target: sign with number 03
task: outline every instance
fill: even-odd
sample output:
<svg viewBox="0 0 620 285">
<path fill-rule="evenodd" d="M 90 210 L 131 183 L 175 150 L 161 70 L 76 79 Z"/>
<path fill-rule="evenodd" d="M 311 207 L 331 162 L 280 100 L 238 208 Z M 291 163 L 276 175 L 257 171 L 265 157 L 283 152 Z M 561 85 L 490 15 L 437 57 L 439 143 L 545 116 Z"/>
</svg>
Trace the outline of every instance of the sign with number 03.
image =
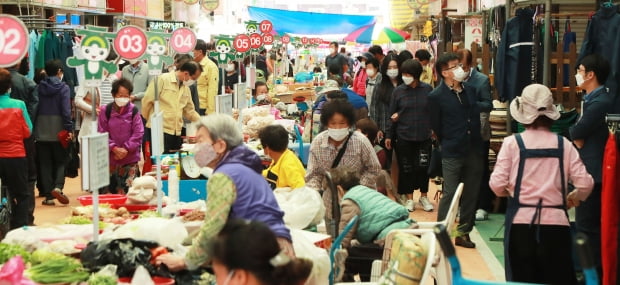
<svg viewBox="0 0 620 285">
<path fill-rule="evenodd" d="M 115 50 L 117 54 L 121 57 L 129 60 L 133 60 L 142 57 L 146 50 L 147 46 L 147 38 L 145 32 L 140 28 L 136 26 L 125 26 L 119 30 L 113 44 Z"/>
<path fill-rule="evenodd" d="M 27 29 L 23 22 L 19 19 L 11 15 L 4 14 L 0 14 L 0 67 L 10 67 L 20 62 L 27 52 L 29 45 L 29 39 Z"/>
<path fill-rule="evenodd" d="M 196 44 L 197 40 L 195 33 L 191 29 L 187 28 L 179 28 L 174 31 L 171 36 L 170 41 L 172 49 L 179 53 L 188 53 L 193 51 Z"/>
</svg>

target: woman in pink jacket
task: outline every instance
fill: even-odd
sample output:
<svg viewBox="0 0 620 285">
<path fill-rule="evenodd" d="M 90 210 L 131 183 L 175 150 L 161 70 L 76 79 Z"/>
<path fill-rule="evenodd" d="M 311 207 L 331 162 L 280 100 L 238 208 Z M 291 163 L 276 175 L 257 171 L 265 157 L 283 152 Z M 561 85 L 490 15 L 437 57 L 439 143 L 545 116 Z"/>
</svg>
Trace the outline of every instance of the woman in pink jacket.
<svg viewBox="0 0 620 285">
<path fill-rule="evenodd" d="M 593 186 L 593 179 L 587 172 L 576 150 L 569 140 L 550 131 L 551 124 L 561 116 L 553 104 L 552 94 L 548 88 L 539 84 L 533 84 L 524 88 L 521 96 L 514 99 L 510 105 L 510 114 L 519 122 L 525 125 L 525 132 L 505 138 L 497 159 L 489 184 L 497 196 L 509 196 L 506 214 L 504 240 L 506 279 L 510 281 L 551 284 L 577 284 L 572 257 L 572 241 L 567 210 L 585 200 L 590 193 Z M 576 189 L 568 193 L 569 180 Z"/>
<path fill-rule="evenodd" d="M 140 158 L 140 150 L 144 129 L 141 118 L 137 108 L 133 104 L 129 102 L 133 89 L 132 83 L 126 79 L 122 78 L 112 83 L 112 95 L 115 101 L 101 107 L 98 122 L 98 132 L 109 132 L 110 168 L 110 183 L 108 187 L 109 192 L 117 194 L 125 194 L 128 188 L 132 183 L 134 178 L 140 176 L 138 165 Z"/>
</svg>

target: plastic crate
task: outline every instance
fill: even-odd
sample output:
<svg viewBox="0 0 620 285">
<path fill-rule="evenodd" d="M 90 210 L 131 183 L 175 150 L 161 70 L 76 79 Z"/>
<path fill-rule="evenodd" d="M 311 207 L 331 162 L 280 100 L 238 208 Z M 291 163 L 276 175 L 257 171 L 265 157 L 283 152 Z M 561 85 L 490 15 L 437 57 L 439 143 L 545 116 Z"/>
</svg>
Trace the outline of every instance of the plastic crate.
<svg viewBox="0 0 620 285">
<path fill-rule="evenodd" d="M 198 200 L 202 200 L 206 201 L 207 195 L 207 180 L 179 180 L 179 198 L 180 202 L 190 202 Z M 162 180 L 162 189 L 165 194 L 168 195 L 168 180 Z"/>
</svg>

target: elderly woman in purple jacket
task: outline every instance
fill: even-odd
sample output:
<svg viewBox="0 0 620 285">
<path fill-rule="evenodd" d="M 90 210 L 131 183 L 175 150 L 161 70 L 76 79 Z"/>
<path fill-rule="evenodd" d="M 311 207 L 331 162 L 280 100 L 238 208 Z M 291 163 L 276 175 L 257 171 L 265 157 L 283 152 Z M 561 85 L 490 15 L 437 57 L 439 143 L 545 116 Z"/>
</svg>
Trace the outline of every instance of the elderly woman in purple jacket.
<svg viewBox="0 0 620 285">
<path fill-rule="evenodd" d="M 109 132 L 110 168 L 110 183 L 108 189 L 109 192 L 117 194 L 125 194 L 135 177 L 140 176 L 138 164 L 140 157 L 140 149 L 144 131 L 141 118 L 137 108 L 130 101 L 130 97 L 133 90 L 133 84 L 128 80 L 123 78 L 113 82 L 111 92 L 115 102 L 100 107 L 98 123 L 98 132 Z"/>
</svg>

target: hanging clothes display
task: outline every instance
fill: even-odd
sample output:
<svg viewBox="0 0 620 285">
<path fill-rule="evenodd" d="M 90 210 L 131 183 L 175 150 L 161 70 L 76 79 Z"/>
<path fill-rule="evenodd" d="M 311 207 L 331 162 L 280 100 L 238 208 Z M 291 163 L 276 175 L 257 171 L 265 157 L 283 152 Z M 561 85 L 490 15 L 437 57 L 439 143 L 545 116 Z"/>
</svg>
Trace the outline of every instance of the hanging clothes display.
<svg viewBox="0 0 620 285">
<path fill-rule="evenodd" d="M 565 52 L 569 52 L 571 43 L 575 43 L 576 45 L 576 38 L 577 36 L 575 32 L 572 32 L 570 21 L 570 17 L 567 17 L 566 21 L 565 22 L 565 31 L 563 37 L 563 51 Z M 563 69 L 563 85 L 565 86 L 569 86 L 569 80 L 570 68 L 569 64 L 564 64 Z"/>
<path fill-rule="evenodd" d="M 28 49 L 29 65 L 29 71 L 26 77 L 32 80 L 34 78 L 35 64 L 35 57 L 37 53 L 38 45 L 39 40 L 40 36 L 35 30 L 32 30 L 29 35 L 30 42 L 29 51 Z"/>
<path fill-rule="evenodd" d="M 606 249 L 600 253 L 602 258 L 603 275 L 601 279 L 603 285 L 609 285 L 616 284 L 618 271 L 618 234 L 620 214 L 620 194 L 618 190 L 620 179 L 620 168 L 618 168 L 620 161 L 618 158 L 618 148 L 614 129 L 610 134 L 605 149 L 603 164 L 601 202 L 601 248 Z"/>
<path fill-rule="evenodd" d="M 532 61 L 522 59 L 532 59 L 533 37 L 533 19 L 534 11 L 529 8 L 523 8 L 516 11 L 516 16 L 510 19 L 503 30 L 498 48 L 495 65 L 495 83 L 500 99 L 502 102 L 511 100 L 520 94 L 524 87 L 532 83 L 531 73 L 532 65 Z"/>
</svg>

